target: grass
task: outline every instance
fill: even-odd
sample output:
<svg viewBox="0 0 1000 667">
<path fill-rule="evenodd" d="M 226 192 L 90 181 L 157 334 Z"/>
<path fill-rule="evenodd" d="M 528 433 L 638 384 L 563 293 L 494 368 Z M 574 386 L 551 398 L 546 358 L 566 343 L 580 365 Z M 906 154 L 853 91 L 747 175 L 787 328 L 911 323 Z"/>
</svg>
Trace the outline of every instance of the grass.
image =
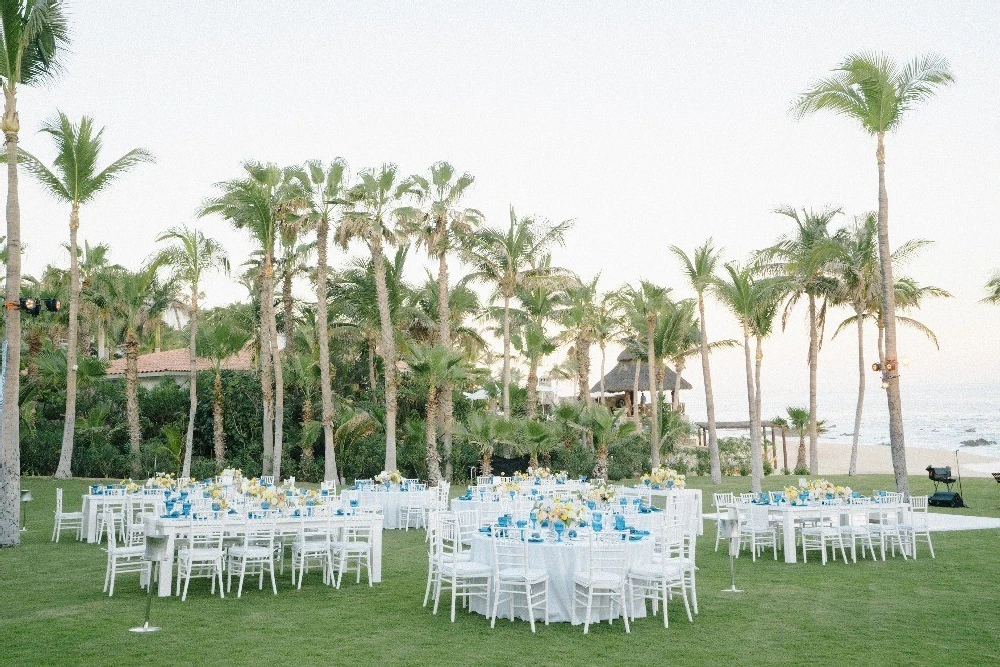
<svg viewBox="0 0 1000 667">
<path fill-rule="evenodd" d="M 485 617 L 461 613 L 453 626 L 444 612 L 435 616 L 421 606 L 426 572 L 426 554 L 422 531 L 386 531 L 384 542 L 384 582 L 371 589 L 346 582 L 340 591 L 323 586 L 316 576 L 294 591 L 285 572 L 276 597 L 251 587 L 241 599 L 210 597 L 207 580 L 193 581 L 187 602 L 174 598 L 153 600 L 153 622 L 164 630 L 144 637 L 126 631 L 141 622 L 146 597 L 133 574 L 121 577 L 113 599 L 101 593 L 105 556 L 99 547 L 65 538 L 58 545 L 50 542 L 56 481 L 26 477 L 21 485 L 35 494 L 26 518 L 29 529 L 20 548 L 0 550 L 0 663 L 15 665 L 54 664 L 244 664 L 250 661 L 278 664 L 510 665 L 603 664 L 925 664 L 936 660 L 956 664 L 986 664 L 1000 661 L 996 632 L 1000 626 L 1000 569 L 995 564 L 1000 530 L 934 534 L 936 561 L 922 550 L 917 561 L 902 561 L 788 565 L 768 559 L 737 561 L 737 582 L 746 592 L 736 598 L 719 592 L 728 585 L 728 557 L 713 551 L 714 524 L 708 522 L 698 550 L 700 615 L 689 625 L 679 604 L 671 606 L 671 627 L 665 631 L 659 617 L 637 621 L 626 636 L 622 624 L 593 626 L 589 635 L 567 624 L 542 625 L 533 637 L 526 623 L 499 622 L 493 631 Z M 993 480 L 969 480 L 964 485 L 974 509 L 953 512 L 999 517 L 1000 490 Z M 863 491 L 892 487 L 889 476 L 829 477 Z M 60 481 L 73 510 L 88 480 Z M 749 491 L 749 479 L 728 478 L 723 490 Z M 706 478 L 692 478 L 688 483 L 705 489 L 707 507 L 713 489 Z M 764 487 L 777 490 L 795 478 L 770 477 Z M 915 494 L 931 489 L 925 477 L 910 480 Z"/>
</svg>

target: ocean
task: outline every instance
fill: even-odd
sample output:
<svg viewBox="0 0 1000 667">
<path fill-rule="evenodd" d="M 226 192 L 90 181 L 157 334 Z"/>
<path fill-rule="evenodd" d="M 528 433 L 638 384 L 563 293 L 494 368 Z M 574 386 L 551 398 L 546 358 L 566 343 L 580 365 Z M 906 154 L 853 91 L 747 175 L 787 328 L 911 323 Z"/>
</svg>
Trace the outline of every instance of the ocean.
<svg viewBox="0 0 1000 667">
<path fill-rule="evenodd" d="M 902 385 L 905 445 L 953 452 L 957 449 L 970 454 L 1000 456 L 1000 383 L 936 385 L 912 381 Z M 850 444 L 852 440 L 857 394 L 857 388 L 826 387 L 818 385 L 818 418 L 826 421 L 826 432 L 820 435 L 820 441 Z M 888 416 L 885 392 L 875 377 L 867 384 L 859 441 L 863 445 L 889 445 Z M 716 421 L 746 421 L 748 417 L 745 384 L 737 387 L 715 387 Z M 766 420 L 778 415 L 786 415 L 787 406 L 808 408 L 808 391 L 791 392 L 763 387 L 762 418 Z M 699 381 L 694 389 L 683 393 L 687 413 L 693 421 L 704 421 L 706 417 L 704 392 Z M 979 446 L 962 445 L 964 441 L 983 439 L 990 444 Z"/>
</svg>

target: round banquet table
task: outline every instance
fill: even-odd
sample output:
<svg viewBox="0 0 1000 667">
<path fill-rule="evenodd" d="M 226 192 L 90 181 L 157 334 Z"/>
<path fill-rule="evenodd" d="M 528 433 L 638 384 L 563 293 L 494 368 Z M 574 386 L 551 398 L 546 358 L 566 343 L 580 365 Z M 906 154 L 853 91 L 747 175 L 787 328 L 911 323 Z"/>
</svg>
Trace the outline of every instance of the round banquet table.
<svg viewBox="0 0 1000 667">
<path fill-rule="evenodd" d="M 429 496 L 427 491 L 404 491 L 399 489 L 386 490 L 382 489 L 362 490 L 346 489 L 341 492 L 341 499 L 345 502 L 352 500 L 358 500 L 359 506 L 364 507 L 376 506 L 382 510 L 385 529 L 395 529 L 400 528 L 399 517 L 400 508 L 411 503 L 418 503 L 424 506 L 428 505 Z"/>
<path fill-rule="evenodd" d="M 563 542 L 557 542 L 550 536 L 542 543 L 528 543 L 529 567 L 544 569 L 549 575 L 548 592 L 549 622 L 572 622 L 573 578 L 575 572 L 585 570 L 589 562 L 588 539 L 584 537 L 570 541 L 564 534 Z M 654 552 L 654 541 L 650 536 L 637 541 L 628 541 L 626 555 L 629 567 L 649 562 Z M 477 534 L 471 540 L 471 557 L 473 561 L 492 567 L 493 554 L 491 538 L 483 534 Z M 471 598 L 471 611 L 487 616 L 491 613 L 483 599 Z M 595 607 L 592 622 L 608 620 L 610 612 L 606 606 L 599 610 Z M 522 601 L 520 608 L 515 603 L 515 617 L 526 620 L 526 611 Z M 645 604 L 635 608 L 635 617 L 646 617 Z M 577 624 L 582 624 L 585 610 L 577 609 Z M 536 608 L 536 621 L 543 618 L 542 608 Z M 509 610 L 498 610 L 498 617 L 507 614 Z"/>
</svg>

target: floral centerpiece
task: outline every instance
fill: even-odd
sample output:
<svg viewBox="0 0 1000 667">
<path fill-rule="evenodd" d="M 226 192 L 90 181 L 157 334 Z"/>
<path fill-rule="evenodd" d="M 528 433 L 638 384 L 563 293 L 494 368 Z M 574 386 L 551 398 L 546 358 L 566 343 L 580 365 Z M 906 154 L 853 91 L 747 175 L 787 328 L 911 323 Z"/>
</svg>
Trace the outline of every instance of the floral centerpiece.
<svg viewBox="0 0 1000 667">
<path fill-rule="evenodd" d="M 178 484 L 173 473 L 169 473 L 157 472 L 154 476 L 148 479 L 145 484 L 146 488 L 165 489 L 174 489 Z"/>
<path fill-rule="evenodd" d="M 516 493 L 520 492 L 521 487 L 519 482 L 516 479 L 508 478 L 494 485 L 494 490 L 503 493 L 509 493 L 513 492 Z"/>
<path fill-rule="evenodd" d="M 549 521 L 553 522 L 557 520 L 561 521 L 567 526 L 572 526 L 578 522 L 583 521 L 585 516 L 584 509 L 577 503 L 570 501 L 560 501 L 558 500 L 551 503 L 538 506 L 535 510 L 537 521 L 542 522 Z"/>
<path fill-rule="evenodd" d="M 568 480 L 568 471 L 562 470 L 554 475 L 556 483 L 563 484 Z"/>
<path fill-rule="evenodd" d="M 125 489 L 129 493 L 134 493 L 139 490 L 140 486 L 130 478 L 126 479 L 121 479 L 120 486 Z"/>
<path fill-rule="evenodd" d="M 546 467 L 539 467 L 535 468 L 528 466 L 526 474 L 529 477 L 533 477 L 537 479 L 547 479 L 552 477 L 552 473 L 550 469 Z"/>
<path fill-rule="evenodd" d="M 656 488 L 663 488 L 661 487 L 683 489 L 686 484 L 686 477 L 673 469 L 662 466 L 659 467 L 644 475 L 640 478 L 642 482 L 648 486 L 652 486 Z"/>
<path fill-rule="evenodd" d="M 398 470 L 393 470 L 389 471 L 383 470 L 374 478 L 375 482 L 385 485 L 394 484 L 400 484 L 402 481 L 402 477 Z"/>
<path fill-rule="evenodd" d="M 607 484 L 603 484 L 591 487 L 586 495 L 589 499 L 597 502 L 610 503 L 614 500 L 616 493 L 615 487 Z"/>
<path fill-rule="evenodd" d="M 852 492 L 851 487 L 839 486 L 825 479 L 808 480 L 805 486 L 790 486 L 785 488 L 784 491 L 787 498 L 792 501 L 806 498 L 814 500 L 821 499 L 831 499 L 835 498 L 846 499 L 852 497 Z"/>
</svg>

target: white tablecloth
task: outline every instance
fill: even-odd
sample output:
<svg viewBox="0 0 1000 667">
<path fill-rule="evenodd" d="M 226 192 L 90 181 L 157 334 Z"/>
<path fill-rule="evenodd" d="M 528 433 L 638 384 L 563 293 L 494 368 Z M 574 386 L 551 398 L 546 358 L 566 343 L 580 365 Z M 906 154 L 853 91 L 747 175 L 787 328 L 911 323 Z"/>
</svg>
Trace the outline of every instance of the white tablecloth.
<svg viewBox="0 0 1000 667">
<path fill-rule="evenodd" d="M 369 490 L 362 490 L 346 489 L 341 492 L 341 498 L 345 504 L 351 500 L 358 500 L 360 507 L 378 507 L 382 510 L 384 518 L 384 529 L 396 529 L 402 527 L 399 521 L 399 513 L 401 508 L 414 503 L 428 508 L 433 491 Z"/>
<path fill-rule="evenodd" d="M 122 495 L 84 494 L 82 498 L 83 502 L 82 510 L 84 515 L 83 528 L 83 538 L 88 542 L 96 542 L 98 533 L 97 516 L 98 512 L 105 506 L 113 507 L 117 516 L 123 512 L 127 502 L 128 496 Z"/>
<path fill-rule="evenodd" d="M 158 591 L 160 598 L 172 595 L 173 558 L 176 551 L 176 538 L 186 535 L 190 523 L 188 519 L 165 519 L 158 517 L 147 517 L 145 527 L 146 534 L 154 536 L 166 536 L 168 540 L 165 558 L 160 561 Z M 371 579 L 374 584 L 382 581 L 382 518 L 378 515 L 364 515 L 370 517 L 372 522 L 372 564 Z M 226 519 L 225 526 L 227 536 L 241 536 L 245 531 L 246 526 L 253 521 L 245 519 L 241 521 Z M 298 517 L 280 517 L 273 520 L 279 531 L 283 529 L 292 530 L 303 520 Z M 203 521 L 199 525 L 213 525 L 213 521 Z"/>
<path fill-rule="evenodd" d="M 588 540 L 569 541 L 564 534 L 564 541 L 560 543 L 549 541 L 540 544 L 528 543 L 528 549 L 530 566 L 543 569 L 549 574 L 548 592 L 549 600 L 549 622 L 572 622 L 573 576 L 576 571 L 585 570 L 588 565 Z M 654 541 L 648 537 L 640 541 L 627 543 L 627 557 L 630 566 L 648 562 L 653 557 Z M 473 561 L 491 566 L 493 558 L 491 538 L 484 535 L 477 535 L 472 539 L 471 554 Z M 489 617 L 491 611 L 481 599 L 472 599 L 471 610 Z M 521 611 L 515 604 L 515 616 L 526 620 L 523 601 Z M 637 617 L 645 617 L 647 611 L 644 607 L 635 609 Z M 582 623 L 585 609 L 577 609 L 578 623 Z M 607 620 L 609 614 L 605 608 L 599 620 Z M 500 609 L 497 614 L 501 616 L 509 611 Z M 537 610 L 537 619 L 542 619 L 541 610 Z M 594 623 L 598 620 L 595 608 Z"/>
</svg>

